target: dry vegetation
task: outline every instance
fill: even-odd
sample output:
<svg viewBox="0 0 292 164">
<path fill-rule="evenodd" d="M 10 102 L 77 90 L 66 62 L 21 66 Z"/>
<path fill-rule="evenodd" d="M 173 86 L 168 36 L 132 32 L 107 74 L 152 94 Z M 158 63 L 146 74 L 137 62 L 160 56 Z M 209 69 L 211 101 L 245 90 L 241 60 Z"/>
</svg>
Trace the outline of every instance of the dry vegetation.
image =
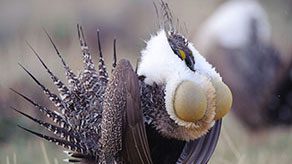
<svg viewBox="0 0 292 164">
<path fill-rule="evenodd" d="M 262 132 L 256 136 L 248 135 L 244 128 L 239 125 L 230 114 L 225 120 L 218 146 L 209 164 L 232 164 L 236 163 L 241 164 L 273 164 L 279 162 L 282 164 L 288 164 L 292 162 L 292 157 L 290 154 L 292 150 L 292 129 L 287 128 L 283 129 L 279 128 L 268 132 Z M 66 163 L 61 160 L 66 157 L 61 148 L 47 142 L 36 139 L 35 137 L 31 138 L 27 138 L 27 133 L 21 131 L 20 135 L 14 136 L 12 140 L 1 146 L 0 163 L 20 164 L 42 163 L 47 164 L 59 164 Z"/>
</svg>

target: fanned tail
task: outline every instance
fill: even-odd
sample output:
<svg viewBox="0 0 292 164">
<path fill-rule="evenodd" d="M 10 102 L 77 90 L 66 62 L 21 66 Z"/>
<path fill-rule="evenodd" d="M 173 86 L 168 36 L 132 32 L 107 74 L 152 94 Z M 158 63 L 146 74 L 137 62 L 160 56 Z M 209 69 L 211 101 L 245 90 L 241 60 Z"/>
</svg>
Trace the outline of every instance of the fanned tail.
<svg viewBox="0 0 292 164">
<path fill-rule="evenodd" d="M 44 30 L 63 65 L 69 86 L 67 87 L 49 68 L 44 61 L 28 42 L 27 44 L 51 78 L 58 90 L 60 97 L 52 92 L 41 83 L 30 71 L 20 64 L 19 65 L 33 80 L 42 90 L 44 92 L 60 113 L 59 112 L 50 110 L 40 105 L 21 93 L 12 89 L 11 90 L 23 98 L 34 106 L 57 125 L 53 124 L 35 118 L 13 107 L 15 111 L 24 116 L 48 130 L 54 133 L 57 137 L 53 137 L 38 133 L 21 126 L 19 127 L 33 134 L 70 150 L 68 154 L 71 157 L 65 161 L 70 162 L 80 162 L 89 161 L 89 163 L 99 161 L 100 149 L 100 145 L 99 140 L 101 135 L 100 132 L 100 125 L 103 108 L 103 102 L 104 94 L 108 80 L 108 75 L 102 54 L 99 35 L 98 32 L 98 43 L 100 56 L 99 61 L 99 69 L 96 71 L 93 61 L 81 26 L 77 25 L 78 36 L 79 38 L 84 66 L 84 70 L 77 77 L 72 71 L 66 63 L 49 34 L 44 28 Z M 116 65 L 116 41 L 115 39 L 113 44 L 114 56 L 112 67 L 114 69 Z"/>
</svg>

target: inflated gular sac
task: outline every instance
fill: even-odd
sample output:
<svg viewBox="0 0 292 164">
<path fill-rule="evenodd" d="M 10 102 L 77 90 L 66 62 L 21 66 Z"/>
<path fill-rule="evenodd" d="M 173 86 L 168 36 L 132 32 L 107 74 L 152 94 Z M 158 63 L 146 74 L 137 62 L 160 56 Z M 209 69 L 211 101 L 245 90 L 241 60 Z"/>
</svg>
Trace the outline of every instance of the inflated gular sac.
<svg viewBox="0 0 292 164">
<path fill-rule="evenodd" d="M 212 83 L 216 91 L 216 107 L 215 112 L 216 114 L 214 119 L 217 120 L 222 118 L 230 111 L 232 104 L 233 99 L 232 96 L 231 90 L 229 88 L 224 82 L 217 80 L 211 80 Z"/>
<path fill-rule="evenodd" d="M 174 102 L 174 106 L 175 114 L 181 119 L 188 122 L 194 122 L 200 120 L 204 115 L 206 111 L 207 105 L 207 100 L 204 93 L 203 89 L 199 88 L 201 87 L 199 86 L 194 83 L 190 81 L 183 81 L 177 88 L 176 90 Z"/>
</svg>

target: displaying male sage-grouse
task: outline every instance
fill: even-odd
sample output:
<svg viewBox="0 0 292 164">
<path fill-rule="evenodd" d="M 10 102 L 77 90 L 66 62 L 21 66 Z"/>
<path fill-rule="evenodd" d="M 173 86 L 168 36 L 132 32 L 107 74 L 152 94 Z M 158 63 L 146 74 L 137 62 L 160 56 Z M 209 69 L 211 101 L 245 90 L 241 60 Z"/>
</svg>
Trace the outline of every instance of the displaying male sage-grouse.
<svg viewBox="0 0 292 164">
<path fill-rule="evenodd" d="M 93 64 L 82 29 L 79 25 L 78 30 L 84 65 L 84 70 L 79 75 L 75 75 L 64 61 L 58 50 L 47 32 L 47 34 L 58 55 L 62 62 L 69 85 L 68 87 L 52 73 L 34 49 L 31 48 L 52 79 L 59 92 L 59 96 L 55 95 L 36 79 L 27 69 L 20 65 L 42 89 L 56 107 L 56 112 L 38 104 L 24 95 L 16 91 L 15 92 L 34 105 L 41 112 L 56 123 L 54 124 L 45 122 L 32 117 L 16 109 L 15 110 L 54 133 L 54 137 L 41 134 L 20 126 L 23 129 L 67 149 L 66 153 L 70 156 L 69 162 L 79 162 L 87 164 L 100 163 L 127 163 L 131 164 L 172 163 L 207 163 L 214 151 L 219 137 L 221 125 L 221 118 L 231 109 L 232 96 L 230 90 L 222 81 L 221 77 L 209 63 L 199 54 L 191 43 L 176 31 L 173 27 L 171 14 L 166 3 L 161 2 L 162 11 L 160 12 L 166 19 L 161 29 L 147 42 L 147 46 L 142 52 L 141 60 L 136 73 L 129 62 L 123 59 L 116 64 L 116 52 L 114 40 L 114 58 L 112 74 L 109 78 L 105 66 L 98 32 L 98 41 L 100 57 L 97 70 Z"/>
<path fill-rule="evenodd" d="M 268 19 L 267 13 L 259 1 L 248 0 L 246 1 L 235 1 L 232 0 L 223 2 L 206 21 L 202 25 L 197 35 L 197 48 L 202 51 L 209 62 L 215 65 L 220 72 L 225 81 L 233 92 L 233 111 L 236 116 L 250 132 L 257 132 L 277 125 L 292 124 L 292 110 L 288 102 L 292 102 L 289 96 L 289 84 L 289 71 L 286 70 L 289 65 L 291 59 L 285 57 L 273 42 L 271 31 L 271 26 Z"/>
</svg>

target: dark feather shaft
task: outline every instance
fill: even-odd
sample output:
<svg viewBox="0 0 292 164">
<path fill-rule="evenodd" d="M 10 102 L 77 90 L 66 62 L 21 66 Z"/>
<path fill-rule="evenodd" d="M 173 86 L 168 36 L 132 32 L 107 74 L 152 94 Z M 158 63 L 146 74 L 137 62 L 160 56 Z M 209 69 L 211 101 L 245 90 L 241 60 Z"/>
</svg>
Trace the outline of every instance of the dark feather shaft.
<svg viewBox="0 0 292 164">
<path fill-rule="evenodd" d="M 64 114 L 64 113 L 68 113 L 68 109 L 66 107 L 63 103 L 61 99 L 56 95 L 54 94 L 42 84 L 28 71 L 25 67 L 20 64 L 19 65 L 33 80 L 41 87 L 43 91 L 54 104 L 58 109 L 59 110 Z"/>
<path fill-rule="evenodd" d="M 82 161 L 78 159 L 68 159 L 63 161 L 71 163 L 78 163 Z"/>
<path fill-rule="evenodd" d="M 79 146 L 70 142 L 63 140 L 52 137 L 42 134 L 38 133 L 23 127 L 19 125 L 17 126 L 24 130 L 35 135 L 48 141 L 51 142 L 55 143 L 55 144 L 63 147 L 73 151 L 80 152 L 84 152 L 83 148 L 82 148 Z"/>
<path fill-rule="evenodd" d="M 116 39 L 114 39 L 113 46 L 113 65 L 112 63 L 113 70 L 116 66 L 117 62 L 116 47 Z"/>
<path fill-rule="evenodd" d="M 84 32 L 83 31 L 82 26 L 78 25 L 77 24 L 78 36 L 80 43 L 80 45 L 83 57 L 84 68 L 87 70 L 95 70 L 95 68 L 93 62 L 91 58 L 91 55 L 88 48 L 87 44 L 85 40 Z"/>
<path fill-rule="evenodd" d="M 98 44 L 99 56 L 99 64 L 98 62 L 99 70 L 99 77 L 102 82 L 106 84 L 108 81 L 108 75 L 106 70 L 106 66 L 105 65 L 103 56 L 102 51 L 101 43 L 100 38 L 100 33 L 98 29 L 97 32 L 97 40 Z"/>
<path fill-rule="evenodd" d="M 61 61 L 65 70 L 65 73 L 68 80 L 70 86 L 73 87 L 75 85 L 81 86 L 79 85 L 81 84 L 79 84 L 77 76 L 75 75 L 66 63 L 60 52 L 57 48 L 57 47 L 53 41 L 51 37 L 45 29 L 43 29 L 45 32 L 50 41 L 50 42 L 53 46 L 56 52 L 56 53 Z"/>
<path fill-rule="evenodd" d="M 17 112 L 31 120 L 44 127 L 48 130 L 52 132 L 57 135 L 57 136 L 75 144 L 80 142 L 79 136 L 78 138 L 74 133 L 68 131 L 64 129 L 54 125 L 37 119 L 25 113 L 20 111 L 13 107 L 10 108 L 14 109 Z"/>
<path fill-rule="evenodd" d="M 59 92 L 60 92 L 60 97 L 61 95 L 62 100 L 68 100 L 70 96 L 70 92 L 69 90 L 64 83 L 57 78 L 51 71 L 43 61 L 39 55 L 27 41 L 27 44 L 36 56 L 41 63 L 42 65 L 46 70 L 49 74 L 54 83 L 57 87 Z"/>
<path fill-rule="evenodd" d="M 68 131 L 72 128 L 70 126 L 63 117 L 57 114 L 52 111 L 47 109 L 48 108 L 43 107 L 36 103 L 26 96 L 11 88 L 12 91 L 20 96 L 29 102 L 36 107 L 39 111 L 43 113 L 54 122 L 58 124 L 63 128 L 67 129 Z"/>
</svg>

